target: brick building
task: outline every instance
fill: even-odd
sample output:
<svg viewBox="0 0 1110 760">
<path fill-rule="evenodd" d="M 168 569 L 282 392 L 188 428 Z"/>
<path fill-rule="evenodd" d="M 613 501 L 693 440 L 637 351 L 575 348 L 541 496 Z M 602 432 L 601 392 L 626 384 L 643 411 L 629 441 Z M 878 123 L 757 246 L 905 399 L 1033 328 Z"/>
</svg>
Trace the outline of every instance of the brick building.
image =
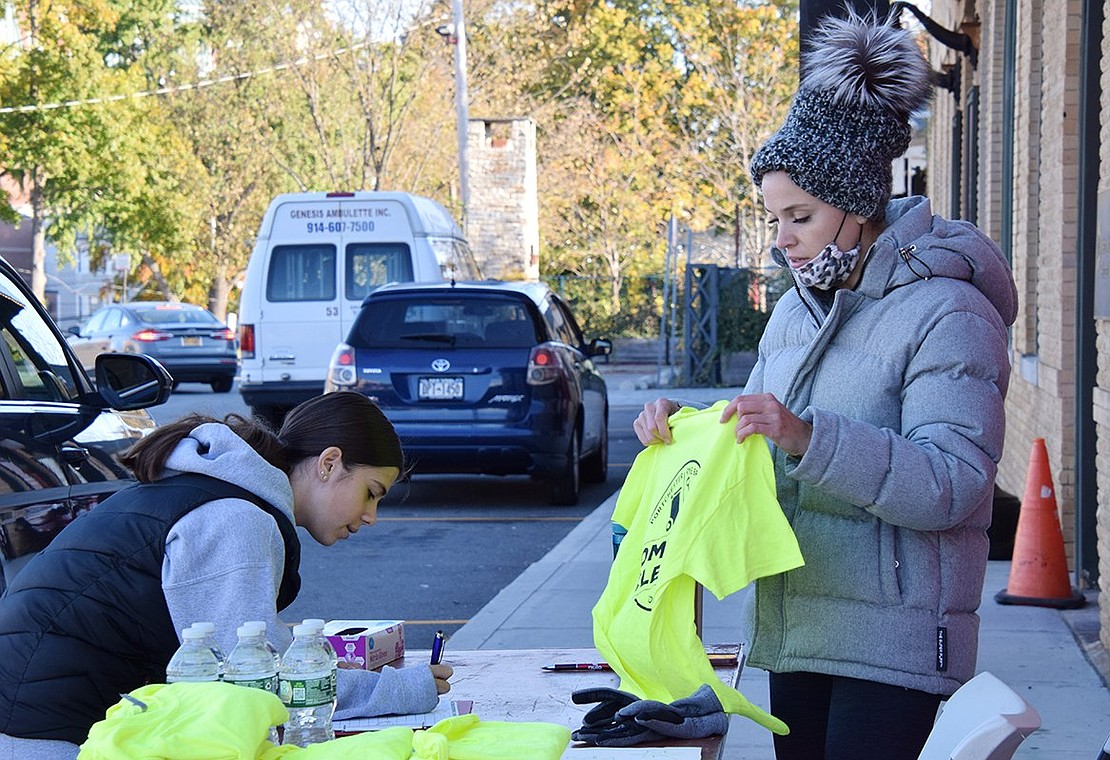
<svg viewBox="0 0 1110 760">
<path fill-rule="evenodd" d="M 1110 0 L 933 0 L 929 13 L 936 25 L 927 31 L 929 57 L 938 79 L 928 137 L 928 192 L 938 213 L 969 219 L 999 242 L 1012 264 L 1020 299 L 1020 313 L 1011 334 L 1012 366 L 1006 447 L 997 482 L 1007 493 L 1022 495 L 1033 438 L 1046 439 L 1068 559 L 1076 585 L 1110 589 L 1110 300 L 1110 31 L 1105 22 Z M 1110 595 L 1101 593 L 1102 644 L 1110 646 Z"/>
</svg>

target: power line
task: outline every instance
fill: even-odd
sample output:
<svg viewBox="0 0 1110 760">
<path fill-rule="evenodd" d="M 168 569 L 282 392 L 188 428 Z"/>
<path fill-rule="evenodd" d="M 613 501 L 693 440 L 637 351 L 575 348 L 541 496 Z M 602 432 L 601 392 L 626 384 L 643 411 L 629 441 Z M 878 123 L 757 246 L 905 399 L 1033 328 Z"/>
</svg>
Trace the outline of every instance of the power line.
<svg viewBox="0 0 1110 760">
<path fill-rule="evenodd" d="M 367 42 L 266 68 L 212 79 L 203 79 L 192 83 L 124 94 L 66 101 L 46 104 L 0 107 L 0 113 L 22 113 L 100 104 L 152 96 L 157 96 L 200 89 L 224 83 L 247 79 L 252 77 L 270 74 L 303 66 L 313 62 L 335 57 L 368 47 L 373 43 Z"/>
</svg>

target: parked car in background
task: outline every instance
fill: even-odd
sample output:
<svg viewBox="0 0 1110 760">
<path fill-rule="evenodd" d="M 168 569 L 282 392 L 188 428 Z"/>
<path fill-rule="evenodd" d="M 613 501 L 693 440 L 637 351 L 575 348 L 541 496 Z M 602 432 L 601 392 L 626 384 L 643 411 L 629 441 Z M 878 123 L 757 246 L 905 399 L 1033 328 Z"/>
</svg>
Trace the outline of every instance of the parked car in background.
<svg viewBox="0 0 1110 760">
<path fill-rule="evenodd" d="M 325 391 L 352 389 L 373 398 L 397 428 L 415 473 L 527 474 L 550 482 L 552 503 L 566 505 L 577 503 L 580 481 L 603 482 L 607 475 L 608 401 L 606 386 L 592 359 L 611 352 L 611 343 L 601 338 L 586 342 L 566 302 L 542 283 L 484 281 L 480 282 L 386 285 L 367 296 L 345 340 L 336 349 L 331 359 Z"/>
<path fill-rule="evenodd" d="M 172 378 L 157 361 L 142 355 L 108 354 L 95 359 L 97 386 L 91 382 L 55 324 L 13 268 L 0 257 L 0 591 L 29 558 L 44 547 L 69 522 L 133 480 L 118 460 L 119 454 L 156 426 L 143 408 L 162 403 L 171 393 Z"/>
<path fill-rule="evenodd" d="M 482 277 L 463 232 L 447 210 L 432 199 L 405 192 L 359 191 L 287 193 L 274 197 L 260 225 L 241 291 L 239 333 L 242 362 L 239 391 L 252 412 L 278 426 L 291 407 L 323 392 L 331 350 L 347 334 L 365 296 L 387 282 L 470 280 Z"/>
<path fill-rule="evenodd" d="M 172 375 L 175 388 L 179 382 L 195 382 L 209 384 L 214 392 L 225 393 L 231 390 L 238 368 L 238 354 L 235 332 L 206 309 L 192 304 L 162 301 L 136 301 L 106 306 L 94 312 L 86 322 L 69 330 L 69 342 L 86 370 L 93 368 L 97 356 L 107 352 L 144 353 L 157 359 Z"/>
</svg>

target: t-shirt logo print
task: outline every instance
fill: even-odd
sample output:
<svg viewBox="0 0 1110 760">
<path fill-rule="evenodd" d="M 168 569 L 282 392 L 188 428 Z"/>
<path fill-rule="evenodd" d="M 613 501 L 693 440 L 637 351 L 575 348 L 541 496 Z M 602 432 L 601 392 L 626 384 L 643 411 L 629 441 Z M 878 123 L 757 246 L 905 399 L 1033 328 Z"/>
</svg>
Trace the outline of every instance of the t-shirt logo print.
<svg viewBox="0 0 1110 760">
<path fill-rule="evenodd" d="M 641 554 L 641 567 L 639 579 L 633 593 L 633 600 L 640 609 L 650 612 L 656 600 L 658 582 L 662 575 L 668 536 L 679 516 L 683 502 L 701 470 L 701 464 L 695 460 L 690 460 L 681 466 L 651 510 L 646 529 Z"/>
</svg>

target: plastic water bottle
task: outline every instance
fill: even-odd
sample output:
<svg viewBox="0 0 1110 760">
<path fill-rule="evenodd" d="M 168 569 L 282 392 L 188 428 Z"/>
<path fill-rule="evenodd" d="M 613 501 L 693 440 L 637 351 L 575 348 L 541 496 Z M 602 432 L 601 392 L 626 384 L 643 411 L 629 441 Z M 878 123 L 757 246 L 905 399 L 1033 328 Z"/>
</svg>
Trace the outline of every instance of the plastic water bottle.
<svg viewBox="0 0 1110 760">
<path fill-rule="evenodd" d="M 219 681 L 219 662 L 216 656 L 204 641 L 205 631 L 190 626 L 182 631 L 182 644 L 171 658 L 166 669 L 166 683 Z"/>
<path fill-rule="evenodd" d="M 243 624 L 237 630 L 238 642 L 227 656 L 223 681 L 244 687 L 253 688 L 276 693 L 277 669 L 273 655 L 267 647 L 263 631 L 255 625 Z M 275 745 L 279 743 L 276 727 L 271 727 L 269 740 Z"/>
<path fill-rule="evenodd" d="M 223 679 L 224 666 L 226 657 L 215 638 L 215 633 L 216 625 L 211 622 L 204 621 L 193 623 L 191 627 L 204 631 L 205 635 L 204 642 L 211 650 L 216 657 L 219 663 L 219 678 Z"/>
<path fill-rule="evenodd" d="M 325 621 L 322 619 L 303 619 L 302 625 L 310 625 L 314 630 L 314 635 L 319 636 L 319 643 L 328 650 L 332 663 L 333 667 L 337 667 L 338 659 L 338 655 L 334 647 L 328 639 L 323 633 L 325 626 Z"/>
<path fill-rule="evenodd" d="M 280 669 L 281 659 L 281 655 L 266 637 L 267 625 L 265 621 L 256 620 L 258 621 L 247 621 L 242 625 L 255 629 L 262 638 L 264 645 L 274 661 L 274 675 L 272 687 L 272 691 L 276 694 L 278 693 L 278 684 L 277 673 Z"/>
<path fill-rule="evenodd" d="M 293 628 L 294 640 L 283 656 L 279 676 L 279 695 L 291 715 L 285 726 L 283 743 L 302 747 L 334 739 L 331 721 L 335 705 L 336 692 L 335 669 L 327 652 L 320 644 L 314 626 L 301 624 Z"/>
</svg>

